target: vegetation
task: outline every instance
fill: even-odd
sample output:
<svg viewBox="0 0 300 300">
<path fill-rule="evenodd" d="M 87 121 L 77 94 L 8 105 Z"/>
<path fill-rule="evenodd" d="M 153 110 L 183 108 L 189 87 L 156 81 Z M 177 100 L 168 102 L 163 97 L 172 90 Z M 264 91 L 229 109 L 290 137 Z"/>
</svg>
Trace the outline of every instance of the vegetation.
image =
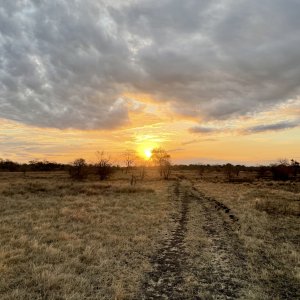
<svg viewBox="0 0 300 300">
<path fill-rule="evenodd" d="M 74 161 L 72 166 L 69 169 L 69 173 L 71 178 L 77 180 L 81 180 L 86 179 L 88 175 L 87 164 L 85 160 L 81 158 L 79 158 Z"/>
<path fill-rule="evenodd" d="M 181 165 L 171 165 L 171 158 L 169 153 L 164 148 L 157 148 L 152 150 L 151 162 L 157 167 L 160 177 L 167 180 L 171 175 L 171 171 L 195 170 L 201 178 L 206 173 L 211 174 L 215 172 L 223 172 L 227 181 L 236 182 L 243 182 L 251 180 L 255 178 L 282 181 L 290 180 L 295 181 L 299 180 L 300 172 L 300 166 L 299 162 L 293 159 L 289 160 L 285 159 L 281 159 L 277 163 L 266 166 L 249 166 L 228 164 L 220 165 L 199 164 Z M 127 150 L 121 154 L 121 160 L 124 166 L 123 168 L 114 164 L 109 154 L 103 152 L 97 152 L 96 156 L 97 160 L 95 164 L 89 164 L 84 167 L 84 174 L 82 179 L 87 177 L 96 173 L 101 181 L 109 178 L 116 170 L 121 169 L 125 170 L 125 174 L 129 174 L 131 179 L 134 178 L 133 181 L 144 180 L 148 169 L 150 165 L 138 157 L 135 151 L 131 150 Z M 0 172 L 22 172 L 26 175 L 26 172 L 39 172 L 43 171 L 47 172 L 67 170 L 72 178 L 77 167 L 73 163 L 69 164 L 62 164 L 53 162 L 36 160 L 23 164 L 7 160 L 0 159 Z M 246 173 L 253 174 L 250 179 L 242 175 Z"/>
<path fill-rule="evenodd" d="M 255 178 L 252 182 L 241 182 L 229 181 L 222 169 L 215 171 L 207 168 L 200 178 L 198 168 L 191 170 L 173 169 L 168 181 L 157 179 L 157 168 L 147 167 L 147 176 L 142 183 L 139 179 L 133 187 L 129 183 L 131 174 L 115 169 L 104 182 L 99 181 L 99 175 L 81 158 L 73 163 L 75 169 L 87 166 L 90 173 L 85 181 L 73 181 L 66 172 L 27 172 L 26 177 L 16 172 L 0 173 L 0 272 L 0 299 L 144 299 L 148 293 L 171 293 L 155 283 L 164 279 L 174 289 L 180 291 L 180 297 L 187 299 L 209 299 L 235 296 L 239 299 L 297 299 L 297 262 L 299 257 L 298 236 L 300 209 L 300 181 L 277 181 L 270 179 L 256 179 L 256 171 L 241 171 L 238 178 Z M 181 267 L 172 268 L 179 262 Z"/>
<path fill-rule="evenodd" d="M 168 180 L 171 174 L 171 163 L 170 156 L 167 152 L 167 151 L 162 148 L 156 148 L 152 150 L 152 154 L 151 159 L 158 168 L 160 176 L 161 178 Z"/>
<path fill-rule="evenodd" d="M 0 174 L 0 286 L 0 299 L 36 299 L 132 299 L 138 290 L 144 274 L 150 270 L 150 263 L 147 258 L 155 252 L 155 248 L 172 228 L 171 214 L 176 212 L 176 203 L 172 203 L 168 197 L 168 185 L 164 182 L 150 181 L 144 182 L 143 186 L 129 187 L 127 180 L 122 179 L 122 171 L 115 175 L 104 184 L 94 177 L 82 182 L 73 182 L 65 172 L 48 173 L 29 172 L 26 178 L 17 173 Z"/>
<path fill-rule="evenodd" d="M 102 151 L 103 152 L 97 152 L 97 162 L 95 166 L 97 175 L 98 175 L 100 180 L 102 181 L 108 179 L 111 174 L 113 173 L 114 169 L 112 164 L 111 159 L 107 154 Z"/>
</svg>

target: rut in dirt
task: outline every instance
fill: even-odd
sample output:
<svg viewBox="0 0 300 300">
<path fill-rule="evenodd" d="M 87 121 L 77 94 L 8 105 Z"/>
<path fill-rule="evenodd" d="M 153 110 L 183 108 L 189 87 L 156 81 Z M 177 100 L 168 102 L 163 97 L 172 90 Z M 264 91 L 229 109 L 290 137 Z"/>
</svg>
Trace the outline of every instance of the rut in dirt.
<svg viewBox="0 0 300 300">
<path fill-rule="evenodd" d="M 179 215 L 174 221 L 176 222 L 176 227 L 170 238 L 163 243 L 156 256 L 152 258 L 151 262 L 154 267 L 153 271 L 149 273 L 143 286 L 142 294 L 139 298 L 144 299 L 183 299 L 181 286 L 183 282 L 182 271 L 183 265 L 185 265 L 185 259 L 186 255 L 184 245 L 184 241 L 187 230 L 189 203 L 190 199 L 187 194 L 187 192 L 183 190 L 179 182 L 177 180 L 173 194 L 175 194 L 177 198 L 181 203 L 181 207 Z"/>
<path fill-rule="evenodd" d="M 197 266 L 198 290 L 196 294 L 201 294 L 205 293 L 213 297 L 213 299 L 244 299 L 243 290 L 248 284 L 247 267 L 247 261 L 246 252 L 243 245 L 234 229 L 238 227 L 238 218 L 224 205 L 211 198 L 206 197 L 195 189 L 193 189 L 193 197 L 200 207 L 202 212 L 202 227 L 205 233 L 206 237 L 210 242 L 209 246 L 199 246 L 199 252 L 204 254 L 210 258 Z M 195 297 L 195 299 L 205 299 L 200 297 Z"/>
</svg>

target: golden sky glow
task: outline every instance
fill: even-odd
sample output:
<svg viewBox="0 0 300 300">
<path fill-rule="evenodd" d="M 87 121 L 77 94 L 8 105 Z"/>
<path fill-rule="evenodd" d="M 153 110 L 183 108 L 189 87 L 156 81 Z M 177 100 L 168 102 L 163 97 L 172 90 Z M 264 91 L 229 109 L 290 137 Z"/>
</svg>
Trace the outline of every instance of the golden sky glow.
<svg viewBox="0 0 300 300">
<path fill-rule="evenodd" d="M 228 161 L 239 163 L 254 164 L 273 161 L 279 158 L 286 157 L 300 159 L 300 127 L 284 130 L 262 132 L 247 134 L 242 130 L 263 122 L 267 124 L 284 118 L 287 114 L 291 114 L 296 107 L 295 102 L 293 105 L 281 107 L 271 112 L 259 114 L 252 118 L 244 118 L 233 121 L 219 122 L 209 122 L 206 126 L 214 126 L 223 129 L 212 133 L 193 133 L 188 130 L 197 123 L 192 121 L 177 119 L 172 115 L 162 119 L 160 107 L 152 103 L 144 103 L 144 110 L 133 112 L 129 124 L 118 130 L 80 130 L 68 129 L 64 130 L 34 127 L 3 119 L 0 120 L 0 140 L 1 144 L 0 157 L 24 162 L 34 159 L 44 159 L 62 162 L 70 162 L 78 157 L 83 157 L 92 162 L 96 159 L 95 152 L 103 150 L 110 153 L 116 163 L 121 163 L 121 153 L 126 149 L 134 149 L 143 159 L 151 157 L 151 150 L 156 147 L 163 147 L 169 151 L 174 163 L 222 163 Z"/>
</svg>

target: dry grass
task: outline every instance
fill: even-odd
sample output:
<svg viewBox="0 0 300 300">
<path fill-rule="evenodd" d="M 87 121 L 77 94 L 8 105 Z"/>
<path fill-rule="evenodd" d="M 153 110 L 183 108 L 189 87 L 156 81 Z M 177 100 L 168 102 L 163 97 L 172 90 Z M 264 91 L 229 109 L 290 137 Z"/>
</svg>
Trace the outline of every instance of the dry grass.
<svg viewBox="0 0 300 300">
<path fill-rule="evenodd" d="M 128 186 L 128 181 L 115 178 L 103 184 L 96 181 L 72 182 L 62 173 L 53 174 L 32 173 L 23 178 L 23 174 L 0 174 L 0 273 L 0 299 L 131 299 L 138 289 L 144 275 L 150 268 L 149 259 L 159 243 L 173 227 L 169 216 L 177 209 L 168 196 L 168 188 L 171 183 L 149 180 L 132 187 Z"/>
<path fill-rule="evenodd" d="M 0 299 L 131 299 L 135 297 L 151 267 L 150 258 L 156 255 L 163 241 L 174 232 L 174 221 L 180 210 L 180 203 L 170 197 L 171 192 L 175 194 L 173 181 L 159 181 L 149 172 L 146 180 L 134 186 L 129 185 L 129 176 L 122 173 L 115 174 L 109 181 L 100 182 L 93 178 L 84 182 L 72 182 L 65 173 L 30 173 L 25 177 L 20 173 L 0 173 Z M 222 226 L 223 221 L 229 223 L 228 214 L 221 215 L 211 212 L 209 217 L 196 199 L 189 203 L 185 248 L 187 265 L 182 269 L 184 281 L 184 291 L 192 298 L 214 299 L 215 291 L 211 289 L 217 276 L 230 279 L 236 270 L 241 270 L 239 265 L 231 265 L 235 250 L 235 245 L 245 253 L 245 272 L 248 282 L 240 292 L 244 299 L 292 299 L 299 288 L 300 273 L 299 264 L 299 222 L 300 185 L 289 182 L 279 183 L 268 181 L 253 181 L 253 183 L 225 183 L 223 177 L 218 174 L 209 174 L 201 178 L 194 172 L 185 171 L 177 174 L 183 178 L 182 188 L 189 195 L 194 186 L 206 195 L 226 205 L 238 219 L 228 232 Z M 213 240 L 209 234 L 209 223 L 218 231 L 219 240 Z M 224 261 L 215 255 L 218 251 L 226 256 Z M 202 278 L 205 273 L 208 278 Z"/>
<path fill-rule="evenodd" d="M 299 234 L 300 222 L 299 218 L 300 210 L 300 193 L 290 191 L 290 183 L 281 183 L 259 182 L 239 184 L 203 181 L 196 183 L 197 188 L 209 196 L 225 204 L 239 219 L 239 229 L 237 233 L 239 237 L 244 243 L 249 261 L 248 266 L 251 286 L 247 293 L 249 299 L 293 299 L 300 288 L 299 282 L 300 276 Z M 298 186 L 293 190 L 298 191 Z"/>
</svg>

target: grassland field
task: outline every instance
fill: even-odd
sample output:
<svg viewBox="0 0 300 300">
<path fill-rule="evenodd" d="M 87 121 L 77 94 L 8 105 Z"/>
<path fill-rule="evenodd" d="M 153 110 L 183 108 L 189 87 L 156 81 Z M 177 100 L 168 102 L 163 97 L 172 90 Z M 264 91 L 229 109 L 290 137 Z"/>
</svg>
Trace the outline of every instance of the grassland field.
<svg viewBox="0 0 300 300">
<path fill-rule="evenodd" d="M 37 173 L 0 173 L 0 299 L 185 299 L 300 299 L 300 263 L 299 247 L 300 237 L 300 182 L 281 182 L 258 180 L 236 183 L 228 183 L 220 173 L 200 175 L 192 171 L 173 172 L 170 180 L 160 180 L 158 174 L 152 169 L 143 181 L 138 181 L 135 186 L 130 186 L 130 175 L 120 172 L 115 174 L 108 180 L 102 182 L 93 177 L 81 182 L 72 181 L 65 172 Z"/>
</svg>

